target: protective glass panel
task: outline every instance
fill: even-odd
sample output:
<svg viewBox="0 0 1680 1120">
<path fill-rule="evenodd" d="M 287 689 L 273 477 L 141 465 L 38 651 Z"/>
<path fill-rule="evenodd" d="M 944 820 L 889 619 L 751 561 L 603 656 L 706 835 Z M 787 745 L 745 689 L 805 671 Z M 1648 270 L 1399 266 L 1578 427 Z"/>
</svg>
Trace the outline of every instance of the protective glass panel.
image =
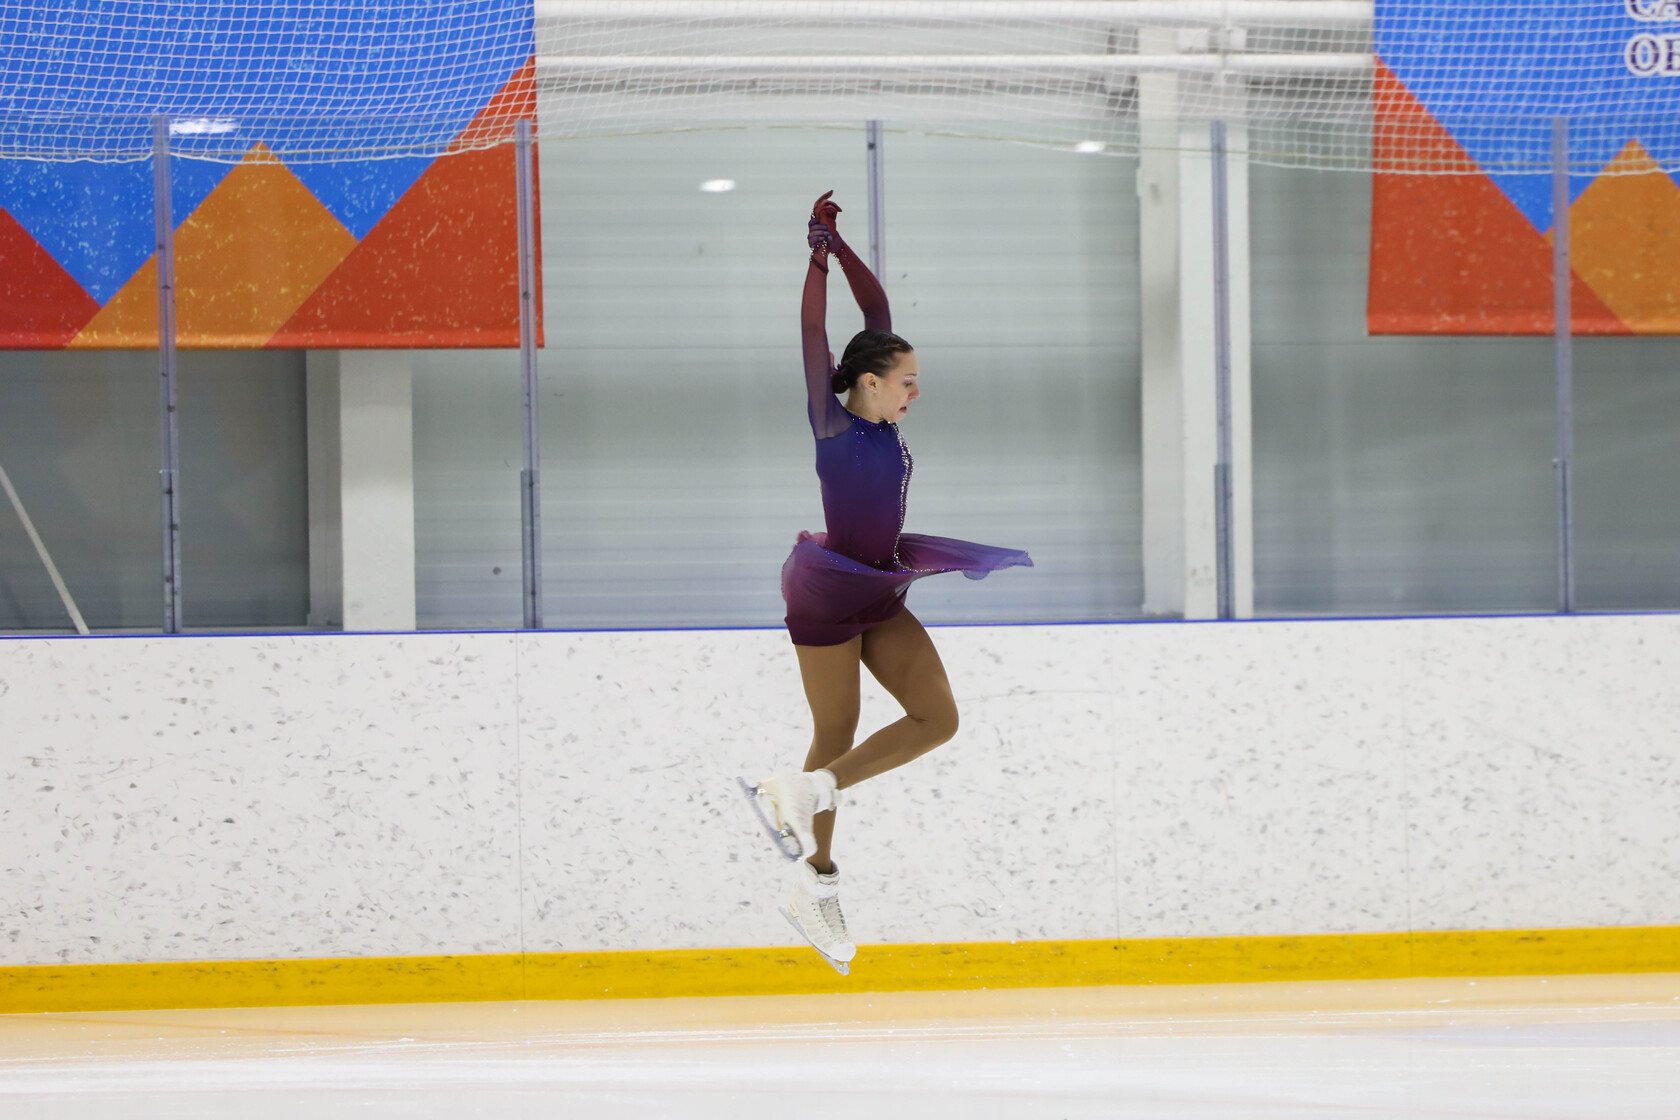
<svg viewBox="0 0 1680 1120">
<path fill-rule="evenodd" d="M 804 220 L 817 193 L 833 187 L 845 208 L 841 228 L 862 253 L 869 243 L 862 127 L 727 130 L 546 143 L 540 148 L 547 348 L 541 353 L 546 623 L 552 626 L 776 626 L 783 614 L 777 574 L 798 530 L 823 524 L 799 364 L 798 305 L 805 261 Z M 1039 566 L 972 583 L 951 576 L 918 584 L 911 602 L 928 621 L 1093 619 L 1135 615 L 1139 602 L 1136 227 L 1132 161 L 934 135 L 889 123 L 886 144 L 887 285 L 897 328 L 919 348 L 923 397 L 902 430 L 918 461 L 906 528 L 1030 550 Z M 417 367 L 416 434 L 422 624 L 517 623 L 518 381 L 488 360 L 456 355 L 434 375 Z M 829 335 L 837 350 L 861 325 L 842 278 L 831 278 Z M 447 558 L 431 545 L 445 534 L 454 542 Z"/>
<path fill-rule="evenodd" d="M 149 351 L 0 352 L 0 459 L 75 603 L 91 628 L 157 631 L 162 619 L 162 542 L 157 354 Z M 307 505 L 305 472 L 303 355 L 292 351 L 182 352 L 179 391 L 184 624 L 189 628 L 301 627 L 308 609 Z M 70 619 L 13 508 L 0 504 L 0 630 L 70 630 Z"/>
<path fill-rule="evenodd" d="M 1252 175 L 1256 608 L 1261 615 L 1548 611 L 1556 607 L 1554 349 L 1550 338 L 1367 337 L 1365 330 L 1371 187 L 1369 176 L 1255 168 Z M 1680 342 L 1664 339 L 1576 339 L 1577 590 L 1582 609 L 1647 609 L 1680 607 L 1680 585 L 1671 560 L 1680 544 L 1680 455 L 1675 430 Z"/>
</svg>

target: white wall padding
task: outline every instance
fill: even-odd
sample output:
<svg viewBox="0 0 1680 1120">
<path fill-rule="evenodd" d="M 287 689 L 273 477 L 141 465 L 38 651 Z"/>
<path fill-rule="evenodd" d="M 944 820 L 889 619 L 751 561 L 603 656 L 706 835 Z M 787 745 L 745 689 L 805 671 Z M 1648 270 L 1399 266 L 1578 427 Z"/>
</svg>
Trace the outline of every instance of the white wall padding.
<svg viewBox="0 0 1680 1120">
<path fill-rule="evenodd" d="M 0 964 L 733 946 L 787 943 L 787 928 L 773 910 L 787 876 L 741 804 L 732 779 L 795 764 L 809 740 L 795 659 L 780 631 L 698 631 L 0 640 Z M 1680 617 L 1607 617 L 935 628 L 965 720 L 957 739 L 921 761 L 844 794 L 837 849 L 853 933 L 863 942 L 1216 935 L 1680 923 L 1680 741 Z M 896 714 L 879 689 L 866 689 L 864 732 Z"/>
</svg>

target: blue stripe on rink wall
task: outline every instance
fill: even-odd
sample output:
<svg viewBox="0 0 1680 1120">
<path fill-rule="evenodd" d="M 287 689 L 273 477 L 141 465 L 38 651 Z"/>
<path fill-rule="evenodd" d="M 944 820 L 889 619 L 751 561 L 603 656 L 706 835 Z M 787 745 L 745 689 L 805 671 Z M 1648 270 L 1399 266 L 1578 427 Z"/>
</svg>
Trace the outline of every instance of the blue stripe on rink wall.
<svg viewBox="0 0 1680 1120">
<path fill-rule="evenodd" d="M 1149 618 L 987 622 L 983 621 L 923 622 L 928 630 L 1036 628 L 1059 627 L 1138 627 L 1308 625 L 1321 623 L 1504 620 L 1553 618 L 1556 612 L 1499 611 L 1402 614 L 1356 614 L 1303 617 L 1275 617 L 1238 620 Z M 521 629 L 512 626 L 496 628 L 423 628 L 412 631 L 333 631 L 280 628 L 253 630 L 203 628 L 193 631 L 190 637 L 214 639 L 300 637 L 331 639 L 337 637 L 382 637 L 506 635 Z M 545 627 L 539 632 L 549 634 L 664 634 L 753 632 L 786 634 L 785 625 L 698 626 Z M 1591 618 L 1680 618 L 1680 611 L 1592 611 Z M 63 641 L 70 635 L 53 633 L 0 633 L 0 642 Z M 96 633 L 80 636 L 84 639 L 154 641 L 160 633 Z"/>
</svg>

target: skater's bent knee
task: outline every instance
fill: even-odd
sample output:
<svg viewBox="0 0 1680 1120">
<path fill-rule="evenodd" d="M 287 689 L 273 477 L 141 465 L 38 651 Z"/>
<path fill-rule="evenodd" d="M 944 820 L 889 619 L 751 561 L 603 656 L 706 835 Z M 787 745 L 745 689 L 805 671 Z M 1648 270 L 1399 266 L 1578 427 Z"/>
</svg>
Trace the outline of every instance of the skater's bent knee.
<svg viewBox="0 0 1680 1120">
<path fill-rule="evenodd" d="M 956 736 L 960 726 L 960 721 L 957 709 L 953 704 L 948 710 L 936 723 L 941 742 L 948 742 Z"/>
<path fill-rule="evenodd" d="M 949 741 L 954 738 L 959 728 L 959 716 L 955 706 L 951 705 L 920 714 L 912 717 L 922 726 L 931 746 L 936 746 Z"/>
</svg>

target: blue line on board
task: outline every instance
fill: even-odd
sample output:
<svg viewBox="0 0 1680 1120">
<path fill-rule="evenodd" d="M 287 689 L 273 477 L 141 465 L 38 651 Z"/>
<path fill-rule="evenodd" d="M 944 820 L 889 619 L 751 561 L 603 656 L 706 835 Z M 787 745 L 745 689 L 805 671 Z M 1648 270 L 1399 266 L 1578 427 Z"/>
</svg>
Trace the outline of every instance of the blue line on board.
<svg viewBox="0 0 1680 1120">
<path fill-rule="evenodd" d="M 1080 620 L 926 623 L 930 629 L 961 628 L 1211 625 L 1252 625 L 1297 623 L 1566 618 L 1680 617 L 1680 610 L 1578 611 L 1568 615 L 1555 612 L 1497 612 L 1429 614 L 1272 617 L 1240 620 L 1153 618 L 1131 618 Z M 172 635 L 159 632 L 85 635 L 86 639 L 103 640 L 178 638 L 276 638 L 330 636 L 393 637 L 512 634 L 673 633 L 731 631 L 784 631 L 784 626 L 718 625 L 714 626 L 642 627 L 580 627 L 527 630 L 517 627 L 489 629 L 421 629 L 406 631 L 282 630 L 249 631 L 199 631 Z M 74 634 L 0 634 L 0 641 L 52 641 L 84 638 Z"/>
</svg>

